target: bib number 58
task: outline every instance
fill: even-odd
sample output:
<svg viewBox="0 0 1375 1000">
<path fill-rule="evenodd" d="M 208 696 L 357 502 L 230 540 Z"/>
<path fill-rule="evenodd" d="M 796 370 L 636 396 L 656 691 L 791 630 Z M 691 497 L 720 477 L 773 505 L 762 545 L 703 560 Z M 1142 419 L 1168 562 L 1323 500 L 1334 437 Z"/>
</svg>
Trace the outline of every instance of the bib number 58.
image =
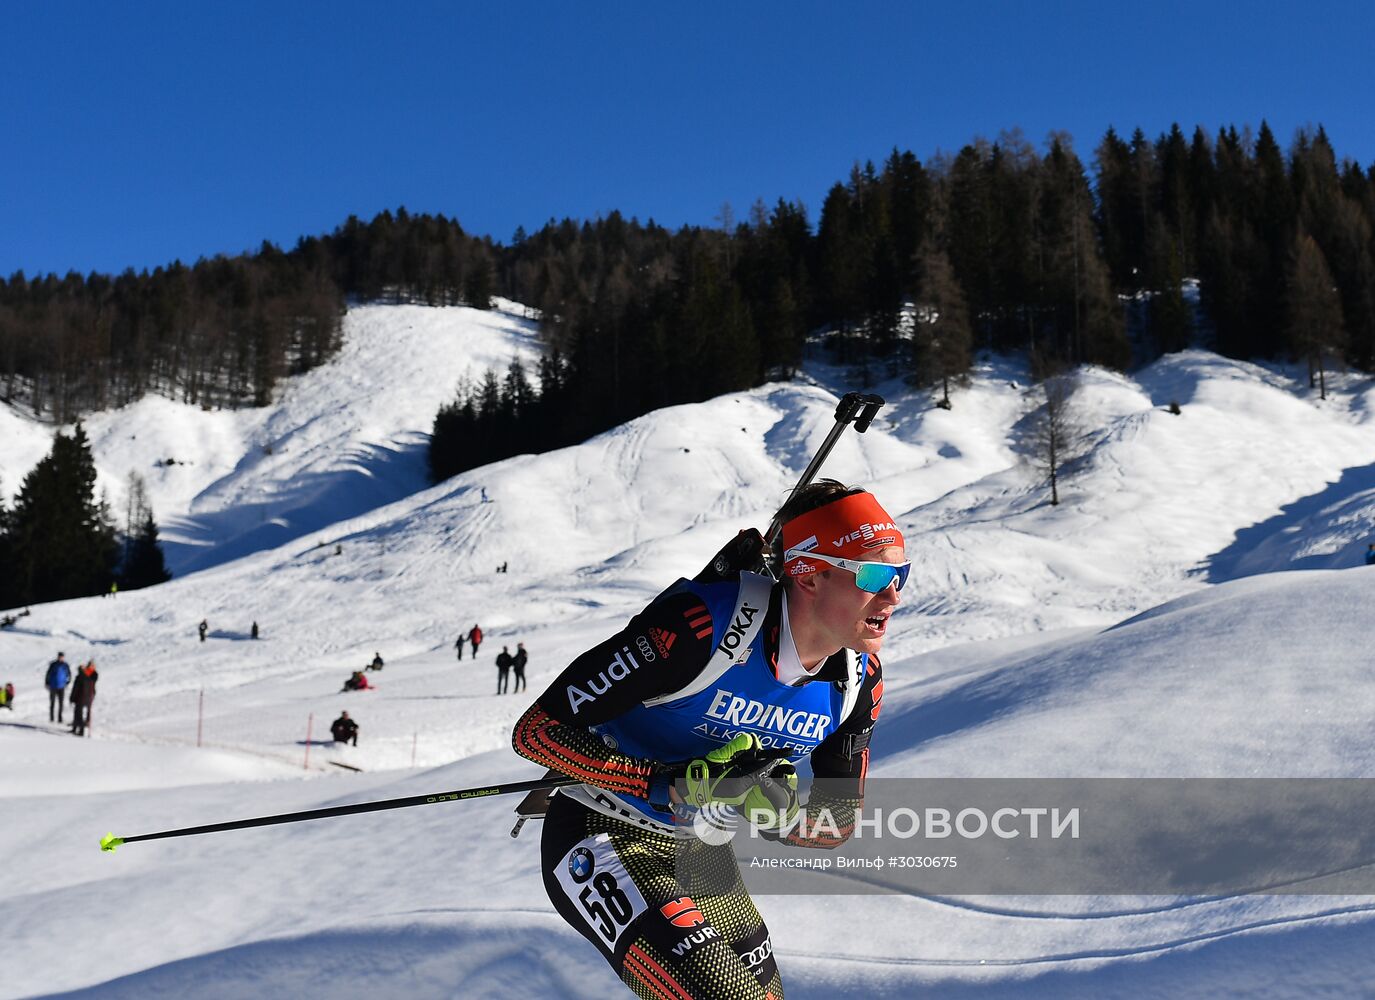
<svg viewBox="0 0 1375 1000">
<path fill-rule="evenodd" d="M 554 873 L 561 888 L 580 917 L 610 954 L 614 954 L 617 943 L 626 930 L 649 907 L 605 834 L 587 838 L 575 845 L 564 857 Z"/>
<path fill-rule="evenodd" d="M 617 879 L 609 872 L 603 871 L 595 876 L 591 883 L 583 888 L 578 898 L 590 920 L 608 943 L 614 942 L 619 935 L 619 931 L 625 927 L 635 915 L 631 904 L 624 891 L 619 887 Z"/>
</svg>

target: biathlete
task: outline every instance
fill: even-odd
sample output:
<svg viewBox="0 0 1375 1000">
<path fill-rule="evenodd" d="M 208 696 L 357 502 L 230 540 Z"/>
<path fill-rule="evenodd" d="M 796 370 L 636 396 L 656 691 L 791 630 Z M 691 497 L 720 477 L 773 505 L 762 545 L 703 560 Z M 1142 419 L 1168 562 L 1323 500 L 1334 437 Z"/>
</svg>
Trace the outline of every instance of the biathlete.
<svg viewBox="0 0 1375 1000">
<path fill-rule="evenodd" d="M 783 989 L 768 930 L 745 889 L 731 846 L 692 838 L 693 821 L 723 803 L 747 812 L 755 825 L 798 847 L 833 848 L 847 840 L 862 800 L 870 737 L 882 705 L 882 673 L 877 655 L 909 571 L 900 530 L 871 494 L 824 479 L 795 491 L 780 511 L 782 581 L 745 572 L 676 582 L 616 634 L 577 657 L 523 715 L 512 733 L 515 751 L 535 762 L 585 783 L 561 788 L 548 804 L 541 845 L 544 886 L 559 914 L 598 948 L 628 987 L 643 1000 L 783 998 Z M 804 816 L 798 817 L 796 762 L 809 757 L 815 779 Z"/>
</svg>

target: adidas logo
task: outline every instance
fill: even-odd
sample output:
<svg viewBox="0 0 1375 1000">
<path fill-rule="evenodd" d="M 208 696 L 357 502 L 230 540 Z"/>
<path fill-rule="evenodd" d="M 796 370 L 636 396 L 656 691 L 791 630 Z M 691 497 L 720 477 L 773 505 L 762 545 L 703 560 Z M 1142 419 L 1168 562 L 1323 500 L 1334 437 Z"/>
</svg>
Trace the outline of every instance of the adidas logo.
<svg viewBox="0 0 1375 1000">
<path fill-rule="evenodd" d="M 651 627 L 648 633 L 660 657 L 667 658 L 672 646 L 676 640 L 676 633 L 657 627 Z"/>
</svg>

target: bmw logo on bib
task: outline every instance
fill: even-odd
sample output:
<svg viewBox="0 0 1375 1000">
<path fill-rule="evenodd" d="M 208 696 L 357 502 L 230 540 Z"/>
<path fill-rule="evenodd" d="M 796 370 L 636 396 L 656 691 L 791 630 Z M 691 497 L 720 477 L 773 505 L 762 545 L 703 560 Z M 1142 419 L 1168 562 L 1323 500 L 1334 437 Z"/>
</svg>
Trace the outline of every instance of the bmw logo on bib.
<svg viewBox="0 0 1375 1000">
<path fill-rule="evenodd" d="M 586 848 L 579 847 L 570 854 L 568 861 L 568 870 L 573 880 L 580 884 L 590 879 L 594 871 L 595 863 L 593 853 Z"/>
</svg>

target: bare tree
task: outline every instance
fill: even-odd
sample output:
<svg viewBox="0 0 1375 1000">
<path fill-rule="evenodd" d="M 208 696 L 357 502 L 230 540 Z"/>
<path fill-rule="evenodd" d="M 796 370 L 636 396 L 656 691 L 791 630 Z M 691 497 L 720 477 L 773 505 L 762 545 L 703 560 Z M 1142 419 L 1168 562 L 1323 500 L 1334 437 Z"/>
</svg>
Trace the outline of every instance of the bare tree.
<svg viewBox="0 0 1375 1000">
<path fill-rule="evenodd" d="M 936 405 L 947 410 L 951 408 L 949 385 L 951 380 L 965 381 L 971 364 L 972 334 L 966 301 L 944 251 L 928 243 L 920 254 L 923 285 L 922 297 L 926 310 L 916 326 L 913 347 L 913 362 L 915 378 L 921 384 L 941 384 L 941 398 Z"/>
<path fill-rule="evenodd" d="M 131 469 L 128 474 L 126 485 L 124 529 L 123 536 L 123 555 L 122 562 L 128 562 L 129 549 L 145 520 L 153 515 L 148 498 L 145 479 L 136 471 Z"/>
<path fill-rule="evenodd" d="M 1316 370 L 1321 399 L 1326 399 L 1325 358 L 1328 353 L 1342 354 L 1346 346 L 1346 336 L 1340 298 L 1325 257 L 1312 237 L 1300 231 L 1296 238 L 1291 257 L 1287 318 L 1291 349 L 1308 362 L 1311 388 Z"/>
<path fill-rule="evenodd" d="M 1043 402 L 1033 416 L 1031 428 L 1031 460 L 1051 488 L 1051 505 L 1059 505 L 1058 486 L 1060 471 L 1064 464 L 1083 453 L 1084 429 L 1075 411 L 1073 395 L 1078 383 L 1073 374 L 1055 374 L 1044 379 L 1040 387 Z"/>
</svg>

